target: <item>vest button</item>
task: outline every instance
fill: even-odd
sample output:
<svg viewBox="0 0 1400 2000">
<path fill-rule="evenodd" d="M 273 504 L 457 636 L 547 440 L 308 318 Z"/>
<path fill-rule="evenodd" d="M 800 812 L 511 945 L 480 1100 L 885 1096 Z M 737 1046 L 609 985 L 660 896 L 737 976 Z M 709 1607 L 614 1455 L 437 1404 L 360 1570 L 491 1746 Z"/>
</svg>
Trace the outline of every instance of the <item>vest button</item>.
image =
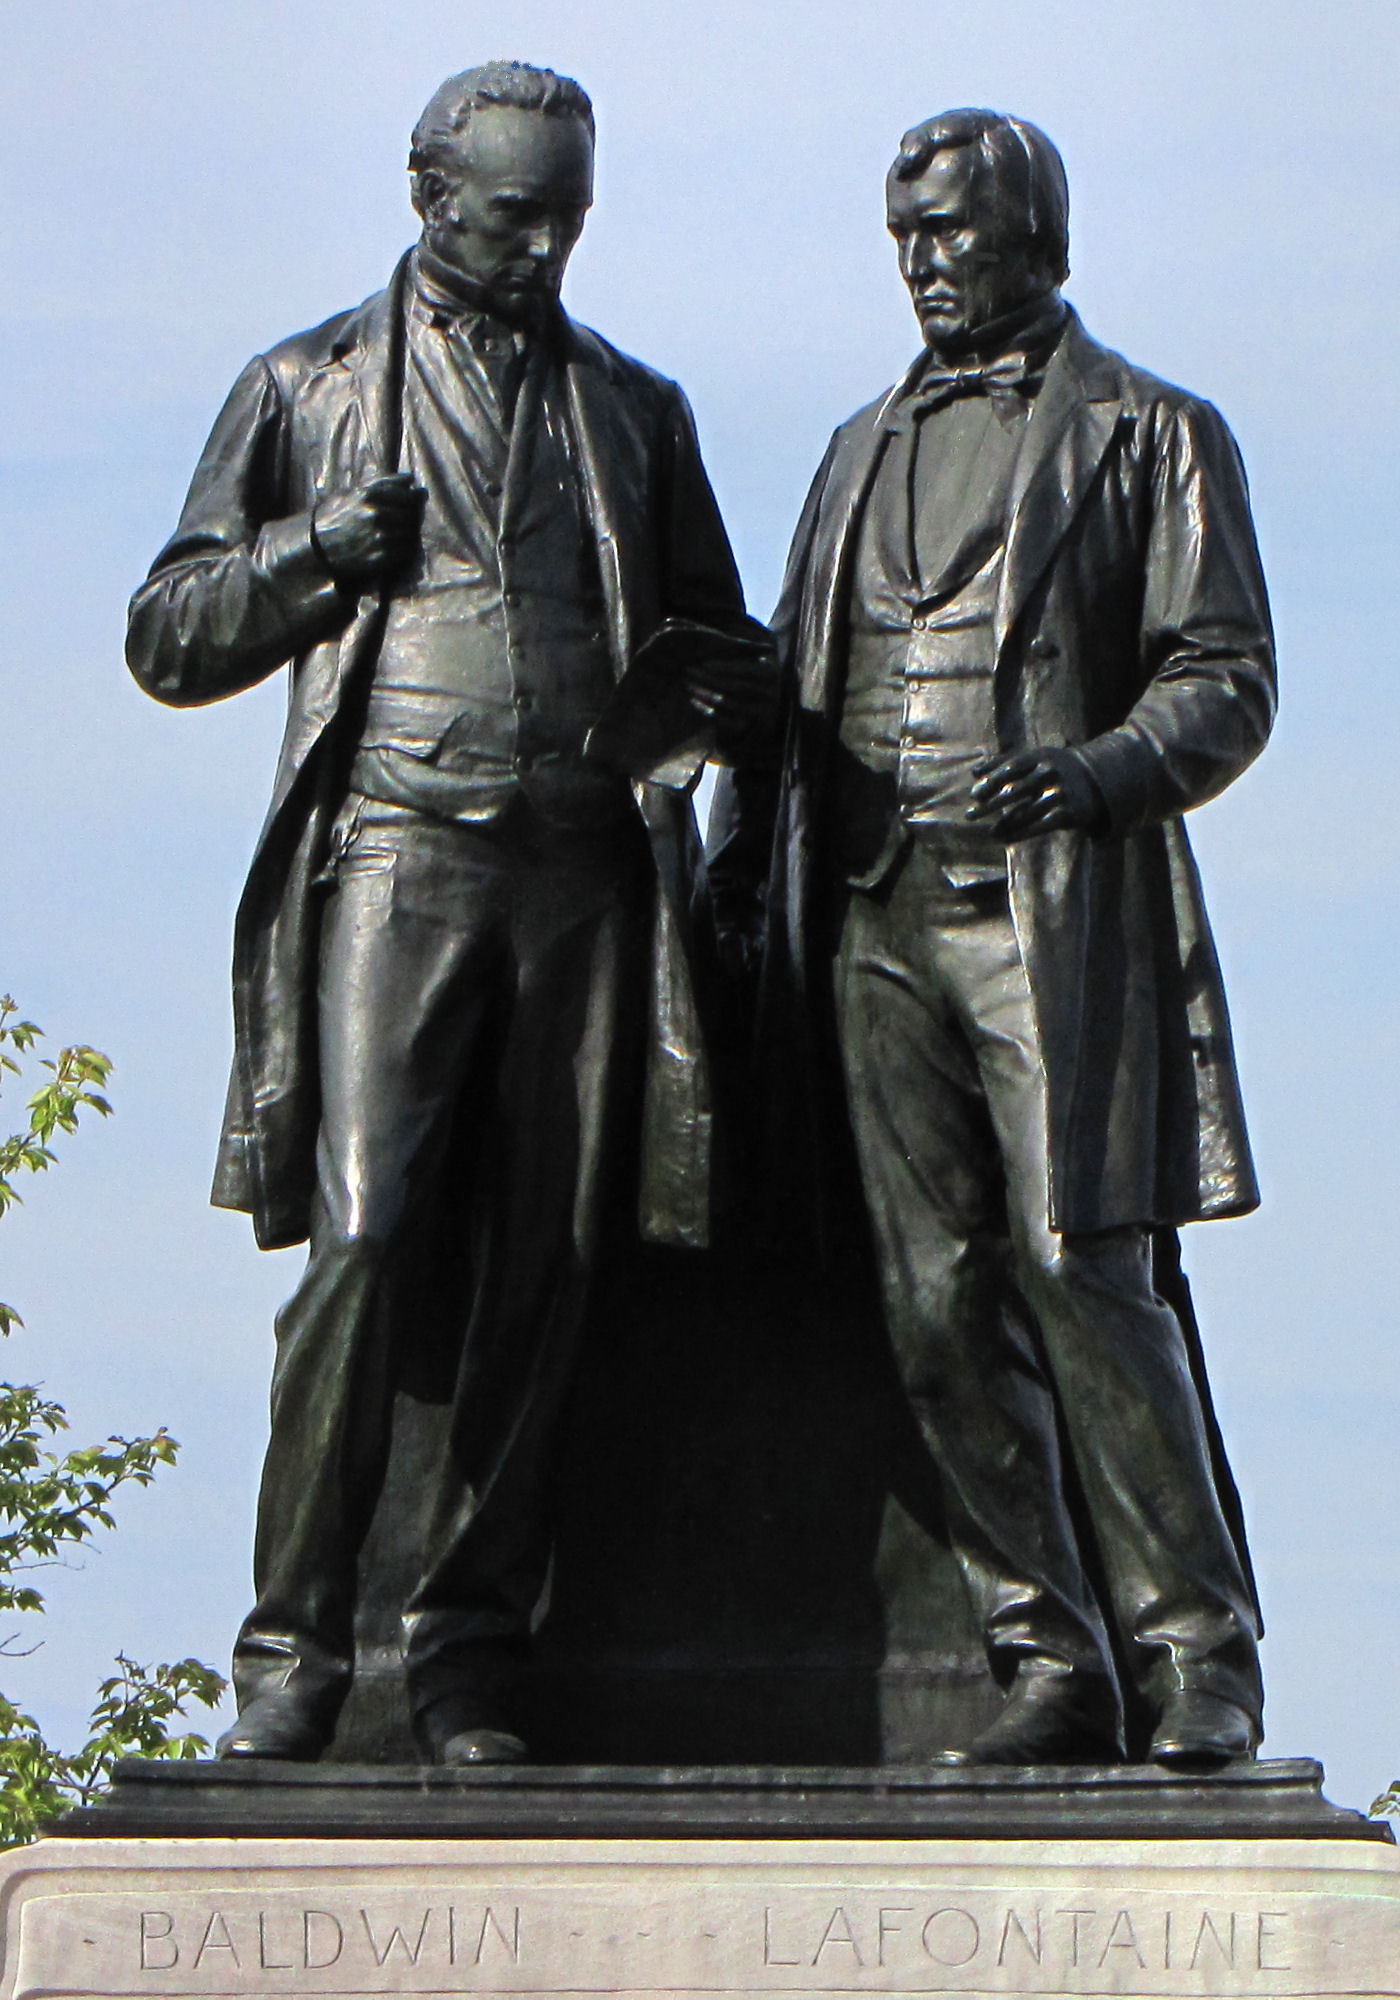
<svg viewBox="0 0 1400 2000">
<path fill-rule="evenodd" d="M 534 698 L 529 690 L 520 690 L 514 694 L 513 699 L 515 707 L 521 710 L 528 710 L 534 706 Z"/>
<path fill-rule="evenodd" d="M 522 600 L 522 592 L 516 588 L 507 588 L 503 594 L 503 601 L 509 607 L 514 608 L 519 606 Z"/>
</svg>

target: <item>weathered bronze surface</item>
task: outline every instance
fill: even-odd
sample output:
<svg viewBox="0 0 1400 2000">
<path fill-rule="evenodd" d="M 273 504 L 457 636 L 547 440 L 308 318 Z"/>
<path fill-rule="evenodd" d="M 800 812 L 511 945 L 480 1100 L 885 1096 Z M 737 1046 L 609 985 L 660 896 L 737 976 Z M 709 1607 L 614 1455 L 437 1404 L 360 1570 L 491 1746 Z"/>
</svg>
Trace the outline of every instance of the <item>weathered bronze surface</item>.
<svg viewBox="0 0 1400 2000">
<path fill-rule="evenodd" d="M 174 707 L 224 698 L 290 665 L 288 731 L 235 933 L 236 1052 L 214 1200 L 249 1212 L 264 1247 L 310 1240 L 306 1273 L 281 1315 L 250 1613 L 234 1653 L 240 1712 L 224 1757 L 448 1762 L 815 1764 L 1216 1764 L 1251 1755 L 1260 1735 L 1259 1620 L 1236 1496 L 1212 1413 L 1176 1228 L 1256 1202 L 1223 993 L 1181 815 L 1228 784 L 1263 746 L 1275 703 L 1269 619 L 1237 449 L 1216 412 L 1096 344 L 1064 301 L 1068 200 L 1060 158 L 1036 128 L 986 112 L 953 112 L 908 134 L 888 181 L 889 219 L 925 341 L 907 376 L 836 432 L 799 525 L 773 646 L 750 619 L 681 392 L 564 315 L 558 289 L 592 196 L 592 110 L 577 84 L 499 63 L 445 83 L 416 127 L 409 170 L 423 234 L 380 295 L 252 361 L 216 423 L 176 533 L 133 600 L 127 656 L 141 685 Z M 715 798 L 708 903 L 689 791 L 707 755 L 729 761 Z"/>
<path fill-rule="evenodd" d="M 1222 1773 L 1169 1772 L 1152 1766 L 1057 1771 L 750 1767 L 655 1768 L 582 1766 L 432 1771 L 400 1766 L 299 1768 L 130 1760 L 117 1764 L 111 1791 L 60 1821 L 62 1835 L 104 1838 L 219 1837 L 349 1838 L 575 1837 L 644 1840 L 654 1838 L 1009 1840 L 1140 1839 L 1351 1839 L 1393 1843 L 1391 1827 L 1330 1803 L 1321 1793 L 1322 1767 L 1310 1760 L 1241 1762 Z"/>
<path fill-rule="evenodd" d="M 1068 193 L 1059 154 L 1034 126 L 985 111 L 954 111 L 908 132 L 887 180 L 888 219 L 925 341 L 906 377 L 836 431 L 799 524 L 777 622 L 790 711 L 781 766 L 723 777 L 712 823 L 711 874 L 730 963 L 763 962 L 759 1055 L 772 1183 L 827 1238 L 859 1198 L 831 1167 L 852 1140 L 891 1345 L 1004 1708 L 960 1755 L 978 1763 L 1094 1762 L 1129 1751 L 1168 1763 L 1217 1764 L 1252 1752 L 1260 1737 L 1259 1622 L 1234 1492 L 1211 1414 L 1173 1232 L 1181 1222 L 1245 1212 L 1257 1201 L 1220 978 L 1182 815 L 1232 782 L 1264 745 L 1276 700 L 1269 614 L 1238 451 L 1216 411 L 1098 345 L 1066 303 Z"/>
<path fill-rule="evenodd" d="M 423 1531 L 400 1616 L 420 1749 L 446 1759 L 524 1754 L 503 1698 L 515 1678 L 548 1562 L 553 1446 L 601 1244 L 617 1233 L 696 1248 L 708 1239 L 711 1092 L 696 995 L 701 973 L 691 915 L 698 850 L 687 772 L 614 767 L 583 750 L 634 651 L 672 619 L 706 632 L 675 666 L 681 726 L 735 741 L 772 705 L 772 646 L 756 644 L 682 394 L 566 317 L 559 285 L 592 198 L 593 112 L 576 83 L 520 64 L 492 64 L 445 83 L 416 126 L 409 170 L 423 234 L 381 294 L 254 359 L 236 383 L 201 459 L 179 527 L 132 602 L 127 659 L 146 690 L 176 707 L 228 697 L 290 662 L 292 700 L 274 794 L 237 920 L 234 978 L 237 1047 L 214 1200 L 250 1212 L 264 1247 L 311 1239 L 306 1274 L 282 1314 L 255 1552 L 256 1602 L 235 1648 L 239 1718 L 223 1754 L 313 1757 L 328 1743 L 351 1676 L 359 1554 L 384 1481 L 395 1389 L 427 1368 L 447 1416 L 413 1475 Z"/>
</svg>

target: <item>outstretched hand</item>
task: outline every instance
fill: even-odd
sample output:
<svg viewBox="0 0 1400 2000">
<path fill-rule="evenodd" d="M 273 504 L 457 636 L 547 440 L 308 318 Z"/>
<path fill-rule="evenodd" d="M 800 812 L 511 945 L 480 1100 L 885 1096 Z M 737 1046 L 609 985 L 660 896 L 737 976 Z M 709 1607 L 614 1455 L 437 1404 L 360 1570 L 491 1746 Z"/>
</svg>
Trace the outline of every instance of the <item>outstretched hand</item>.
<svg viewBox="0 0 1400 2000">
<path fill-rule="evenodd" d="M 1104 798 L 1083 757 L 1072 747 L 1029 750 L 984 760 L 975 767 L 969 821 L 986 826 L 1006 842 L 1058 830 L 1077 829 L 1095 834 L 1106 829 L 1108 816 Z"/>
</svg>

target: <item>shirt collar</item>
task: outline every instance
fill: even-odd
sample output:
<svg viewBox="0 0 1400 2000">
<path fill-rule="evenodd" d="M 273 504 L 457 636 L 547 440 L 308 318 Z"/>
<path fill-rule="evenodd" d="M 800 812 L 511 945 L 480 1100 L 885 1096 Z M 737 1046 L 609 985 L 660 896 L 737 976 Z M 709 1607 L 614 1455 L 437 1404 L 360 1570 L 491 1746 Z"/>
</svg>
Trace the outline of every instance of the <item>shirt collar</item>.
<svg viewBox="0 0 1400 2000">
<path fill-rule="evenodd" d="M 482 288 L 449 267 L 420 243 L 413 253 L 411 274 L 412 302 L 418 316 L 439 331 L 458 331 L 474 346 L 515 345 L 514 330 L 488 309 Z"/>
<path fill-rule="evenodd" d="M 1070 316 L 1070 308 L 1055 291 L 982 330 L 980 339 L 953 352 L 927 348 L 911 367 L 897 396 L 886 407 L 881 426 L 892 434 L 910 432 L 926 415 L 963 395 L 986 394 L 1003 422 L 1020 421 L 1038 393 L 1046 366 L 1059 343 Z"/>
<path fill-rule="evenodd" d="M 976 336 L 953 351 L 927 348 L 924 368 L 954 371 L 960 368 L 984 367 L 1011 358 L 1022 358 L 1029 370 L 1042 373 L 1062 334 L 1069 316 L 1069 307 L 1057 290 L 1039 297 L 977 330 Z"/>
<path fill-rule="evenodd" d="M 477 351 L 511 349 L 522 355 L 540 335 L 548 335 L 563 317 L 557 308 L 538 324 L 527 327 L 511 324 L 490 309 L 484 288 L 435 255 L 421 240 L 412 253 L 411 277 L 412 303 L 422 318 L 441 331 L 459 331 Z"/>
</svg>

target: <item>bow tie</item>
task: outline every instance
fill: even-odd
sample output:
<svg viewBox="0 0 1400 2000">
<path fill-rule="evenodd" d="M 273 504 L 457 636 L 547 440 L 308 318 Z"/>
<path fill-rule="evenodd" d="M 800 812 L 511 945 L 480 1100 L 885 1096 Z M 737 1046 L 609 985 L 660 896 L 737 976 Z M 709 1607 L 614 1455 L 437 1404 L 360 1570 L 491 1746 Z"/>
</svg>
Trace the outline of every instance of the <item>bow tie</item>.
<svg viewBox="0 0 1400 2000">
<path fill-rule="evenodd" d="M 1044 369 L 1032 367 L 1025 352 L 1015 351 L 983 364 L 947 367 L 932 360 L 911 392 L 897 406 L 890 421 L 890 429 L 903 429 L 960 396 L 985 395 L 1003 403 L 1034 395 Z"/>
</svg>

